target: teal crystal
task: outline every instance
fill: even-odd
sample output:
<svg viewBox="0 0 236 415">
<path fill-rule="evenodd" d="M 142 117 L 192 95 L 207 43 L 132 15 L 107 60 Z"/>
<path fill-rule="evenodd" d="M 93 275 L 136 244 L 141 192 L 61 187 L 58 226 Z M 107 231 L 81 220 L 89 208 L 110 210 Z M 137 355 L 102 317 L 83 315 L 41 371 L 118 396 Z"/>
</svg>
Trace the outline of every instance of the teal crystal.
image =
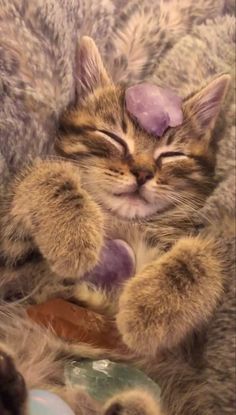
<svg viewBox="0 0 236 415">
<path fill-rule="evenodd" d="M 67 366 L 66 375 L 68 382 L 82 386 L 91 396 L 100 401 L 103 401 L 111 397 L 116 393 L 130 388 L 141 387 L 153 393 L 154 397 L 160 397 L 160 389 L 156 383 L 155 383 L 141 371 L 134 368 L 128 365 L 112 362 L 108 360 L 100 360 L 96 361 L 84 360 L 85 361 L 77 362 L 73 361 Z"/>
</svg>

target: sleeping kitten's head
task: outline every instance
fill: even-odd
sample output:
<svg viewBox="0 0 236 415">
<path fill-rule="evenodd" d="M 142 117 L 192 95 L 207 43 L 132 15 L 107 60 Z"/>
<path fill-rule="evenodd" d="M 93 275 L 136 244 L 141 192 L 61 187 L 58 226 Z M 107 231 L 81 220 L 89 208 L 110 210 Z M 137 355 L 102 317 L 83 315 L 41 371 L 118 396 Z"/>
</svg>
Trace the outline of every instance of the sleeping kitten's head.
<svg viewBox="0 0 236 415">
<path fill-rule="evenodd" d="M 212 188 L 215 159 L 215 147 L 214 138 L 212 134 L 230 79 L 229 75 L 221 75 L 196 94 L 186 99 L 183 104 L 184 121 L 180 127 L 169 128 L 161 138 L 154 137 L 140 128 L 127 113 L 124 100 L 124 88 L 113 84 L 104 67 L 98 51 L 93 41 L 86 37 L 81 40 L 79 52 L 79 86 L 78 93 L 80 100 L 79 106 L 69 111 L 63 116 L 61 134 L 56 147 L 67 157 L 77 160 L 80 168 L 83 186 L 99 204 L 116 215 L 129 219 L 138 218 L 146 218 L 152 215 L 177 206 L 186 206 L 197 209 L 201 206 Z"/>
</svg>

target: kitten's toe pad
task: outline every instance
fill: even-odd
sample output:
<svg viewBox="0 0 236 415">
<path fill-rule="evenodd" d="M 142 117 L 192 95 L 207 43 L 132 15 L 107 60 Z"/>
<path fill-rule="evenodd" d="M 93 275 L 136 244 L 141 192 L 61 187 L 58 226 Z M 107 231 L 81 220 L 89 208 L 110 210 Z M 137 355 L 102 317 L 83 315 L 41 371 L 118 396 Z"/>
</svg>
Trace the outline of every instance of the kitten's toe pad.
<svg viewBox="0 0 236 415">
<path fill-rule="evenodd" d="M 17 370 L 15 366 L 12 358 L 5 352 L 0 350 L 0 413 L 3 415 L 10 415 L 17 414 L 21 415 L 20 409 L 22 406 L 22 412 L 26 399 L 27 395 L 25 382 L 21 374 Z"/>
</svg>

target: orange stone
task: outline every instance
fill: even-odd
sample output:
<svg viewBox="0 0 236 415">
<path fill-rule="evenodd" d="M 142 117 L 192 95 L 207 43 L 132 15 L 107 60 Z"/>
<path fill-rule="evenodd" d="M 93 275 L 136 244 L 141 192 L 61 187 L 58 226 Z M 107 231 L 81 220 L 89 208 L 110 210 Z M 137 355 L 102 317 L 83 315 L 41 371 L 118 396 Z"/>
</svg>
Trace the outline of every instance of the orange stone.
<svg viewBox="0 0 236 415">
<path fill-rule="evenodd" d="M 128 351 L 126 347 L 122 342 L 121 337 L 117 329 L 114 321 L 108 317 L 61 299 L 53 299 L 41 304 L 30 306 L 27 310 L 29 317 L 37 323 L 52 330 L 58 337 L 70 342 L 81 342 L 93 346 L 114 351 L 126 355 Z"/>
</svg>

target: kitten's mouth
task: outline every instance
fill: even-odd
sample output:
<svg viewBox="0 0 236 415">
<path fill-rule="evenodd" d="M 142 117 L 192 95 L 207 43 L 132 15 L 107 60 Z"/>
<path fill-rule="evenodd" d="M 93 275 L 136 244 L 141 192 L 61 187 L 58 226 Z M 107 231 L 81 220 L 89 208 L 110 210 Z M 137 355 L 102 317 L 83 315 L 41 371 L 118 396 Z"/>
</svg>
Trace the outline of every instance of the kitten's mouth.
<svg viewBox="0 0 236 415">
<path fill-rule="evenodd" d="M 115 197 L 127 199 L 131 201 L 141 201 L 146 203 L 147 204 L 148 202 L 140 193 L 139 189 L 134 190 L 136 191 L 130 192 L 125 192 L 113 193 L 113 194 Z"/>
<path fill-rule="evenodd" d="M 135 189 L 133 185 L 133 189 L 124 189 L 124 191 L 120 191 L 117 188 L 116 191 L 107 193 L 107 197 L 102 200 L 104 207 L 111 211 L 123 219 L 132 220 L 147 217 L 156 212 L 156 205 L 150 202 L 144 194 L 144 189 L 135 187 Z"/>
</svg>

